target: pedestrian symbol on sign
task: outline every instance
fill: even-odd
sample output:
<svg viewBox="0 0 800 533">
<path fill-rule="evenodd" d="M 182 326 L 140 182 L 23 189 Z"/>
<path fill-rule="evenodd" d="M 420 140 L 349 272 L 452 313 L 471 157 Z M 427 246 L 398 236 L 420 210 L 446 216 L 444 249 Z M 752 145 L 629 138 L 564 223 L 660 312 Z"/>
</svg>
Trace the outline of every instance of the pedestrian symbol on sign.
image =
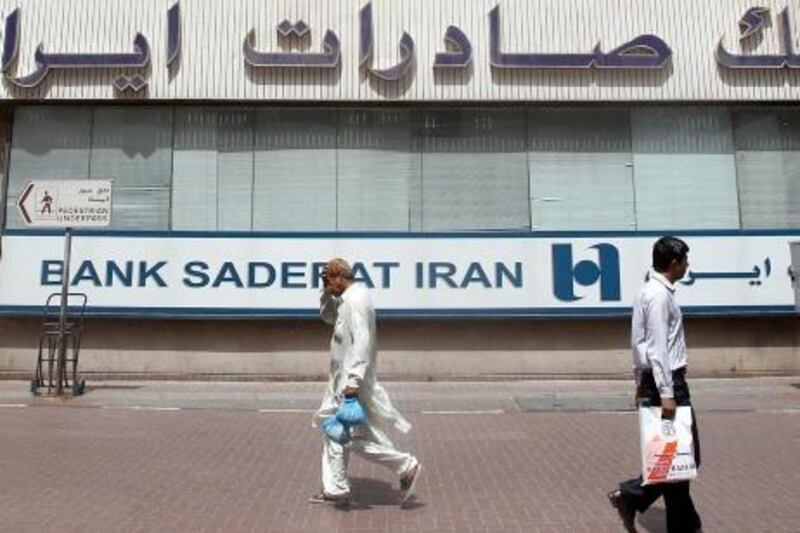
<svg viewBox="0 0 800 533">
<path fill-rule="evenodd" d="M 53 198 L 46 189 L 44 195 L 41 202 L 43 206 L 41 210 L 41 214 L 45 214 L 45 212 L 52 215 L 52 208 Z"/>
</svg>

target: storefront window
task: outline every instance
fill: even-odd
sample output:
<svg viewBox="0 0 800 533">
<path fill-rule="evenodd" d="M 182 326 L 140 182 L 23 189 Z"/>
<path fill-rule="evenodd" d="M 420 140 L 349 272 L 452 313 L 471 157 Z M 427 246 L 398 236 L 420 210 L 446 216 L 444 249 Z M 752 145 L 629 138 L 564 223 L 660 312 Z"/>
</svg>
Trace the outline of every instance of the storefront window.
<svg viewBox="0 0 800 533">
<path fill-rule="evenodd" d="M 253 209 L 253 229 L 285 231 L 336 230 L 336 111 L 305 109 L 284 109 L 280 110 L 260 110 L 256 112 L 255 133 Z"/>
<path fill-rule="evenodd" d="M 12 145 L 9 166 L 7 193 L 6 227 L 19 228 L 25 226 L 15 206 L 19 194 L 29 180 L 87 179 L 89 174 L 92 110 L 86 107 L 21 107 L 15 111 L 12 132 Z"/>
<path fill-rule="evenodd" d="M 573 109 L 551 108 L 531 111 L 529 115 L 529 150 L 528 154 L 530 169 L 532 228 L 552 230 L 636 230 L 632 165 L 630 121 L 628 111 L 624 109 Z"/>
<path fill-rule="evenodd" d="M 445 110 L 424 112 L 418 142 L 422 154 L 422 217 L 421 226 L 424 231 L 522 229 L 530 227 L 527 159 L 525 149 L 526 122 L 524 110 Z"/>
<path fill-rule="evenodd" d="M 783 228 L 800 228 L 800 111 L 785 109 L 748 109 L 734 113 L 734 125 L 740 206 L 743 229 Z"/>
<path fill-rule="evenodd" d="M 172 228 L 179 230 L 219 230 L 218 186 L 219 158 L 221 127 L 219 117 L 221 112 L 215 109 L 191 108 L 183 107 L 177 109 L 175 115 L 175 129 L 173 159 Z"/>
<path fill-rule="evenodd" d="M 169 217 L 173 137 L 172 108 L 134 107 L 97 107 L 93 113 L 91 153 L 89 159 L 89 179 L 111 179 L 113 188 L 112 223 L 115 229 L 133 229 L 164 230 L 170 228 Z"/>
<path fill-rule="evenodd" d="M 730 112 L 727 108 L 669 107 L 635 108 L 631 113 L 631 122 L 637 226 L 640 230 L 650 229 L 661 230 L 674 228 L 691 229 L 736 229 L 740 228 L 736 183 L 736 172 Z"/>
<path fill-rule="evenodd" d="M 23 187 L 31 179 L 112 179 L 114 183 L 112 229 L 239 231 L 354 231 L 587 230 L 800 229 L 800 111 L 763 106 L 738 109 L 710 106 L 576 107 L 469 109 L 354 109 L 169 106 L 105 106 L 20 106 L 14 112 L 6 201 L 6 228 L 23 228 L 14 203 Z"/>
<path fill-rule="evenodd" d="M 345 110 L 340 115 L 337 148 L 337 230 L 362 231 L 366 230 L 417 231 L 421 230 L 420 219 L 421 186 L 420 181 L 421 155 L 412 150 L 411 112 L 403 110 L 386 111 L 382 110 Z"/>
</svg>

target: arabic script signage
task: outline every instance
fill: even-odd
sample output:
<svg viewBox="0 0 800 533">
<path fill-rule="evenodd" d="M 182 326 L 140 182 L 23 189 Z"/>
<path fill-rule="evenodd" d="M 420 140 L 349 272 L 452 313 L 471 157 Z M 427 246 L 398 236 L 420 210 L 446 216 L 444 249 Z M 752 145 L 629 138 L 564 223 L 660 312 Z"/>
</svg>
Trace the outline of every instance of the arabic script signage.
<svg viewBox="0 0 800 533">
<path fill-rule="evenodd" d="M 800 68 L 800 56 L 796 53 L 794 43 L 795 39 L 788 8 L 779 13 L 777 17 L 779 29 L 781 52 L 776 54 L 734 54 L 727 51 L 721 41 L 717 47 L 716 56 L 718 63 L 724 67 L 736 69 L 761 69 Z M 760 37 L 769 19 L 769 9 L 762 7 L 755 7 L 747 10 L 739 22 L 740 32 L 740 40 L 743 47 Z"/>
<path fill-rule="evenodd" d="M 196 316 L 317 316 L 320 273 L 327 259 L 340 255 L 354 263 L 356 280 L 372 289 L 377 308 L 383 316 L 499 316 L 627 315 L 635 294 L 647 275 L 655 235 L 620 234 L 556 235 L 517 234 L 344 236 L 333 234 L 284 235 L 202 234 L 120 234 L 109 236 L 95 233 L 74 236 L 74 256 L 80 259 L 71 265 L 71 288 L 88 294 L 94 314 Z M 691 249 L 691 269 L 679 286 L 679 300 L 687 313 L 791 313 L 794 307 L 792 284 L 787 272 L 790 262 L 789 242 L 800 234 L 718 234 L 683 235 Z M 4 237 L 0 279 L 16 280 L 0 286 L 0 313 L 39 313 L 39 305 L 62 284 L 61 237 L 15 233 Z"/>
<path fill-rule="evenodd" d="M 184 62 L 193 70 L 192 78 L 199 87 L 216 79 L 209 69 L 230 69 L 254 84 L 277 86 L 356 84 L 378 82 L 390 84 L 374 90 L 385 96 L 403 96 L 421 79 L 462 87 L 481 82 L 485 71 L 495 86 L 547 80 L 558 86 L 560 77 L 520 79 L 504 77 L 504 73 L 569 72 L 584 78 L 587 95 L 596 81 L 595 72 L 614 71 L 651 74 L 646 79 L 639 76 L 614 77 L 615 85 L 670 86 L 670 80 L 688 68 L 681 63 L 714 56 L 720 69 L 717 81 L 727 82 L 726 71 L 800 69 L 791 5 L 769 3 L 733 11 L 725 0 L 712 0 L 702 6 L 715 14 L 740 16 L 736 32 L 736 18 L 713 20 L 716 34 L 687 41 L 686 31 L 673 32 L 670 17 L 685 17 L 687 0 L 676 0 L 656 15 L 646 12 L 658 3 L 645 1 L 633 5 L 610 1 L 564 0 L 565 11 L 579 16 L 554 15 L 558 10 L 550 2 L 506 0 L 489 3 L 472 1 L 444 8 L 433 1 L 420 7 L 401 0 L 385 1 L 317 2 L 303 9 L 290 3 L 283 14 L 277 4 L 256 8 L 271 15 L 244 20 L 240 4 L 190 2 L 166 4 L 143 0 L 149 10 L 161 9 L 158 24 L 138 22 L 128 28 L 131 49 L 98 52 L 97 36 L 85 31 L 71 50 L 58 43 L 41 41 L 42 10 L 56 11 L 71 4 L 69 0 L 13 5 L 14 0 L 0 0 L 5 10 L 1 69 L 13 97 L 25 98 L 44 84 L 61 70 L 102 76 L 115 92 L 152 96 L 147 90 L 162 71 L 168 73 L 165 85 L 180 84 Z M 121 20 L 106 2 L 87 0 L 108 22 Z M 542 34 L 566 43 L 560 51 L 539 37 L 532 46 L 530 36 Z M 611 32 L 598 21 L 598 12 L 617 26 Z M 63 33 L 75 33 L 78 29 L 63 24 Z M 588 42 L 578 42 L 577 36 L 588 35 Z M 36 36 L 23 40 L 36 27 Z M 664 99 L 677 99 L 665 90 Z M 738 37 L 738 44 L 731 45 L 732 37 Z M 307 73 L 289 76 L 286 72 Z"/>
</svg>

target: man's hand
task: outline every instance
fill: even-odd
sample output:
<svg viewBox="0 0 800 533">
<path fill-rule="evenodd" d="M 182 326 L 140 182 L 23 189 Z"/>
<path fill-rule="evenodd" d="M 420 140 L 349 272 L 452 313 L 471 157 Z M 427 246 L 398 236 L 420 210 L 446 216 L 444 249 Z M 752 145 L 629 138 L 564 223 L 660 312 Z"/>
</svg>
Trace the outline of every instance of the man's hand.
<svg viewBox="0 0 800 533">
<path fill-rule="evenodd" d="M 662 418 L 667 419 L 673 419 L 675 415 L 676 409 L 676 403 L 674 398 L 667 398 L 661 397 L 662 409 Z"/>
<path fill-rule="evenodd" d="M 328 274 L 328 269 L 327 265 L 322 269 L 321 273 L 321 277 L 323 285 L 323 288 L 327 291 L 329 285 Z"/>
<path fill-rule="evenodd" d="M 358 396 L 360 390 L 356 387 L 347 387 L 344 389 L 344 393 L 345 397 L 351 397 Z"/>
</svg>

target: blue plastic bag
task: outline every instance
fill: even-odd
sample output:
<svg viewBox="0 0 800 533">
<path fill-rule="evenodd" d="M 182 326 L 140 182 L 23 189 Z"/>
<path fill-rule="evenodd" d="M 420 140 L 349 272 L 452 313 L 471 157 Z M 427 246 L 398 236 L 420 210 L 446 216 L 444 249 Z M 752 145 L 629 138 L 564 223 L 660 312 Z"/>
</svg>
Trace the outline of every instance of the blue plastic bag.
<svg viewBox="0 0 800 533">
<path fill-rule="evenodd" d="M 366 421 L 366 416 L 363 408 L 357 397 L 352 397 L 350 398 L 346 398 L 336 413 L 336 418 L 346 427 L 351 427 L 363 425 Z"/>
<path fill-rule="evenodd" d="M 350 436 L 346 427 L 338 420 L 336 416 L 331 416 L 324 420 L 321 426 L 323 432 L 332 440 L 342 445 L 347 445 L 350 441 Z"/>
</svg>

